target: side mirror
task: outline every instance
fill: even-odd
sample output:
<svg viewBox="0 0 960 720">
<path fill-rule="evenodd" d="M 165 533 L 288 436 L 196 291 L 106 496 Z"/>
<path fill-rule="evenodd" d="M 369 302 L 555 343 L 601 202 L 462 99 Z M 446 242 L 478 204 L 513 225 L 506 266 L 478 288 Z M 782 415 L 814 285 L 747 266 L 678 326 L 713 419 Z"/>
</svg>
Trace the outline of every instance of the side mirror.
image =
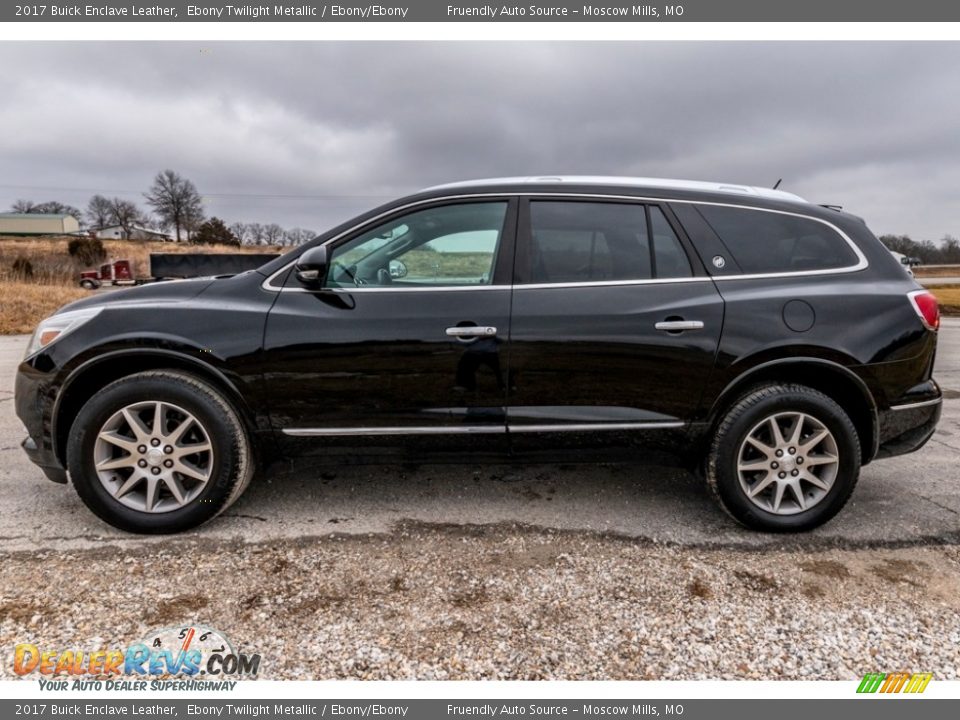
<svg viewBox="0 0 960 720">
<path fill-rule="evenodd" d="M 408 272 L 408 268 L 402 261 L 394 259 L 389 261 L 389 273 L 391 278 L 403 278 L 407 276 Z"/>
<path fill-rule="evenodd" d="M 305 285 L 315 287 L 320 286 L 326 277 L 329 261 L 329 252 L 327 246 L 321 245 L 305 251 L 296 262 L 295 271 L 298 281 Z"/>
</svg>

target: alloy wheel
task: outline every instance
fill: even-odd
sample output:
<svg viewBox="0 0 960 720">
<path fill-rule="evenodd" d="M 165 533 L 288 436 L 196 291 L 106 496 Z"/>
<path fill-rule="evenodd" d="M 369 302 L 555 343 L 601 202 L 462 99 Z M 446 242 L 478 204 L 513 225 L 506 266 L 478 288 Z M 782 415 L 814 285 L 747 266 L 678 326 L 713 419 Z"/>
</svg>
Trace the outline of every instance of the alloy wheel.
<svg viewBox="0 0 960 720">
<path fill-rule="evenodd" d="M 737 469 L 740 486 L 751 503 L 768 512 L 779 515 L 791 515 L 806 511 L 819 503 L 830 493 L 839 471 L 839 456 L 837 442 L 830 430 L 817 418 L 802 412 L 785 412 L 771 415 L 755 425 L 747 434 L 740 446 L 737 456 Z"/>
<path fill-rule="evenodd" d="M 114 499 L 132 509 L 150 513 L 168 512 L 182 508 L 196 499 L 212 476 L 215 455 L 208 432 L 194 415 L 177 405 L 160 401 L 145 401 L 127 405 L 113 414 L 99 430 L 94 447 L 95 470 L 102 485 Z"/>
</svg>

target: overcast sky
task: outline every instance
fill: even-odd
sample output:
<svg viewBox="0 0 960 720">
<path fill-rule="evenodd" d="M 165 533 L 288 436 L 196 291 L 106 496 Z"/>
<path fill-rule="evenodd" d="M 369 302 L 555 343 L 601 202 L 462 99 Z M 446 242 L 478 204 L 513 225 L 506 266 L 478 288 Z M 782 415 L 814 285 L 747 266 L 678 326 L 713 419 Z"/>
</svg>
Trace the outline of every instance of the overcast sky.
<svg viewBox="0 0 960 720">
<path fill-rule="evenodd" d="M 248 43 L 5 43 L 0 46 L 0 66 L 5 68 L 0 117 L 0 210 L 17 199 L 58 200 L 83 208 L 91 194 L 119 195 L 139 202 L 156 172 L 168 166 L 194 181 L 207 202 L 207 212 L 226 219 L 306 227 L 318 231 L 376 204 L 432 184 L 488 176 L 556 174 L 613 174 L 712 180 L 769 186 L 782 177 L 782 187 L 816 202 L 839 204 L 864 217 L 877 233 L 906 233 L 920 240 L 960 234 L 960 43 Z"/>
</svg>

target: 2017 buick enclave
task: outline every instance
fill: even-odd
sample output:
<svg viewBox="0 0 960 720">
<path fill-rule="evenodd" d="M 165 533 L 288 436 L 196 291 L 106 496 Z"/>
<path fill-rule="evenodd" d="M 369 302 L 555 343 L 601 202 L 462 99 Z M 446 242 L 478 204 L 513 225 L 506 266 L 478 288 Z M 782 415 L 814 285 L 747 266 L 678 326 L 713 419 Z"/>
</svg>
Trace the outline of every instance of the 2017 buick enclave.
<svg viewBox="0 0 960 720">
<path fill-rule="evenodd" d="M 255 271 L 231 277 L 160 283 L 91 297 L 66 306 L 38 326 L 16 376 L 16 409 L 28 432 L 23 448 L 53 481 L 70 481 L 89 508 L 107 522 L 129 531 L 159 533 L 189 529 L 219 514 L 240 496 L 264 458 L 311 451 L 335 457 L 436 457 L 474 461 L 495 455 L 547 457 L 617 453 L 640 459 L 673 455 L 700 469 L 721 506 L 738 521 L 757 530 L 795 531 L 813 528 L 833 517 L 850 498 L 863 464 L 919 449 L 935 431 L 942 395 L 931 376 L 939 321 L 937 300 L 917 284 L 857 217 L 786 193 L 732 185 L 620 178 L 561 177 L 476 181 L 433 188 L 376 208 Z"/>
</svg>

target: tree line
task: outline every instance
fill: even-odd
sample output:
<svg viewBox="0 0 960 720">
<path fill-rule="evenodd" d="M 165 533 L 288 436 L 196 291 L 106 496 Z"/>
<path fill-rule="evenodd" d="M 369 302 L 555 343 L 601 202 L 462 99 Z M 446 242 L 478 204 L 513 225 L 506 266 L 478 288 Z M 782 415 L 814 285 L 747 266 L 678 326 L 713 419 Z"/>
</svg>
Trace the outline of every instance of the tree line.
<svg viewBox="0 0 960 720">
<path fill-rule="evenodd" d="M 205 218 L 202 197 L 193 182 L 170 169 L 166 169 L 157 174 L 144 199 L 150 210 L 146 210 L 131 200 L 97 194 L 90 198 L 85 211 L 58 201 L 36 202 L 28 200 L 18 200 L 10 207 L 13 212 L 28 214 L 68 214 L 76 218 L 82 228 L 94 230 L 119 225 L 127 238 L 132 237 L 136 226 L 163 232 L 171 231 L 177 241 L 184 239 L 197 244 L 299 245 L 315 237 L 314 231 L 301 228 L 286 229 L 275 223 L 265 224 L 236 222 L 228 226 L 217 217 Z"/>
<path fill-rule="evenodd" d="M 908 257 L 917 259 L 924 264 L 960 264 L 960 241 L 950 235 L 946 236 L 937 243 L 929 240 L 916 241 L 905 235 L 882 235 L 879 239 L 889 250 L 900 253 Z"/>
</svg>

